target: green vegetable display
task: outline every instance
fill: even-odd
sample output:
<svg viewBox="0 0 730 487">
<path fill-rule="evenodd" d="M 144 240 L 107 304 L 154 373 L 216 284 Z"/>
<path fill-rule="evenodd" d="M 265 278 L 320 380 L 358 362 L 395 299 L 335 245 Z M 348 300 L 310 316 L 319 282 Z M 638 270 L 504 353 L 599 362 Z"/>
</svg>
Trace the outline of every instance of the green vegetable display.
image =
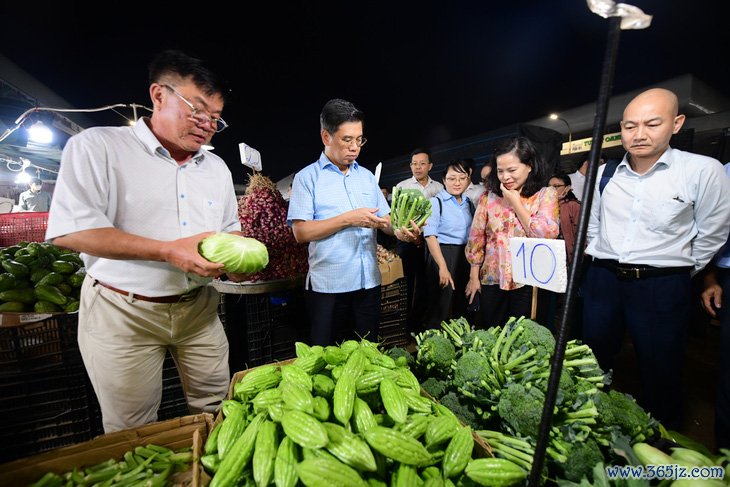
<svg viewBox="0 0 730 487">
<path fill-rule="evenodd" d="M 82 487 L 95 485 L 114 486 L 147 486 L 160 487 L 173 485 L 172 476 L 177 472 L 183 472 L 190 469 L 193 461 L 193 452 L 188 448 L 175 451 L 159 445 L 149 444 L 145 446 L 139 446 L 132 450 L 125 453 L 123 458 L 111 459 L 95 465 L 82 468 L 77 468 L 60 475 L 50 471 L 29 487 Z"/>
<path fill-rule="evenodd" d="M 392 195 L 392 203 L 390 216 L 393 229 L 404 228 L 414 230 L 411 221 L 415 223 L 417 227 L 421 227 L 432 213 L 432 207 L 429 199 L 424 196 L 418 189 L 406 189 L 394 187 Z"/>
<path fill-rule="evenodd" d="M 80 289 L 86 275 L 83 261 L 76 252 L 58 247 L 46 242 L 20 242 L 19 244 L 0 249 L 0 312 L 27 312 L 34 311 L 40 313 L 73 312 L 78 310 Z"/>
<path fill-rule="evenodd" d="M 206 445 L 203 467 L 214 477 L 210 487 L 227 487 L 235 485 L 328 486 L 389 485 L 399 487 L 429 485 L 475 485 L 464 473 L 473 460 L 474 451 L 486 455 L 486 449 L 475 449 L 475 439 L 470 428 L 462 426 L 451 412 L 421 394 L 418 381 L 409 368 L 384 353 L 376 344 L 364 339 L 359 341 L 349 340 L 336 347 L 309 346 L 300 342 L 296 344 L 297 358 L 288 364 L 266 365 L 250 370 L 233 385 L 235 402 L 245 410 L 243 424 L 247 435 L 253 423 L 266 418 L 253 439 L 248 437 L 245 450 L 237 452 L 235 447 L 220 461 L 220 442 L 229 422 L 240 423 L 239 409 L 230 407 L 233 401 L 224 401 L 218 445 Z M 528 473 L 515 465 L 524 477 Z"/>
<path fill-rule="evenodd" d="M 531 320 L 511 318 L 504 326 L 481 330 L 473 329 L 463 317 L 442 323 L 439 329 L 426 330 L 416 336 L 415 369 L 423 388 L 454 413 L 488 443 L 497 458 L 511 462 L 518 467 L 498 468 L 500 462 L 480 461 L 466 468 L 466 475 L 473 481 L 493 485 L 507 485 L 525 478 L 523 474 L 531 470 L 550 372 L 550 362 L 555 346 L 555 340 L 550 330 Z M 593 480 L 596 464 L 623 465 L 630 456 L 631 444 L 659 438 L 660 425 L 628 395 L 615 390 L 602 391 L 610 382 L 610 375 L 603 372 L 589 346 L 574 340 L 567 344 L 548 441 L 543 482 L 558 479 L 561 486 L 586 485 Z M 452 434 L 448 424 L 434 422 L 425 435 L 433 442 L 442 442 Z"/>
<path fill-rule="evenodd" d="M 203 257 L 212 262 L 224 264 L 224 271 L 233 273 L 250 274 L 260 271 L 269 264 L 269 256 L 266 246 L 254 238 L 244 237 L 228 233 L 217 233 L 202 240 L 199 245 L 199 252 Z"/>
</svg>

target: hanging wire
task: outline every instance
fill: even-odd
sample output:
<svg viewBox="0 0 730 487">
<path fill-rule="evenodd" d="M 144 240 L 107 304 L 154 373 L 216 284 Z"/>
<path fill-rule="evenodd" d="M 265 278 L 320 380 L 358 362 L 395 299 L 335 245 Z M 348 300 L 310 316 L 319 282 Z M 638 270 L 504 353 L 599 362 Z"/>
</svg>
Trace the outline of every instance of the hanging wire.
<svg viewBox="0 0 730 487">
<path fill-rule="evenodd" d="M 43 111 L 65 113 L 81 113 L 98 112 L 107 110 L 111 110 L 120 115 L 124 118 L 129 121 L 129 119 L 114 109 L 119 108 L 133 108 L 136 121 L 137 112 L 137 108 L 142 108 L 152 113 L 152 109 L 143 105 L 137 104 L 125 104 L 121 103 L 95 108 L 75 109 L 65 108 L 37 107 L 30 108 L 20 115 L 15 121 L 13 126 L 6 129 L 0 136 L 0 143 L 4 140 L 19 128 L 20 128 L 26 119 L 35 112 Z"/>
</svg>

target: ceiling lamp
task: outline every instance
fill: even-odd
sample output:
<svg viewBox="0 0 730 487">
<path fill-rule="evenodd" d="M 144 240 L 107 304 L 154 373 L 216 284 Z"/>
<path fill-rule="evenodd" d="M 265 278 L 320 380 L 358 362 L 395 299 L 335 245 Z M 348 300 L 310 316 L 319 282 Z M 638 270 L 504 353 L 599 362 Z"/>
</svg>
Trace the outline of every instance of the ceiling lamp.
<svg viewBox="0 0 730 487">
<path fill-rule="evenodd" d="M 53 139 L 53 133 L 51 129 L 45 125 L 40 121 L 36 121 L 28 130 L 29 141 L 39 144 L 48 144 L 52 143 Z"/>
</svg>

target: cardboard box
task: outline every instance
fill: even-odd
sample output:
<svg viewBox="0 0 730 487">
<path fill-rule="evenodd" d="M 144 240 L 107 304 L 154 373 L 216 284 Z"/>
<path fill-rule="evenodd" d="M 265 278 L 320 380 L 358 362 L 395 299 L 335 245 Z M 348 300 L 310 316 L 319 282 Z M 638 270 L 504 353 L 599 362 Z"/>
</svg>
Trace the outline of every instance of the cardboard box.
<svg viewBox="0 0 730 487">
<path fill-rule="evenodd" d="M 395 260 L 378 265 L 381 275 L 382 285 L 387 285 L 392 283 L 404 277 L 402 261 L 400 258 L 396 258 Z"/>
<path fill-rule="evenodd" d="M 30 484 L 41 478 L 45 473 L 50 471 L 60 474 L 71 471 L 76 467 L 91 466 L 112 458 L 122 459 L 124 454 L 138 446 L 153 444 L 175 449 L 193 446 L 194 460 L 191 470 L 175 474 L 173 481 L 175 486 L 196 487 L 207 485 L 209 478 L 200 467 L 199 458 L 205 441 L 213 426 L 213 418 L 212 414 L 203 414 L 186 416 L 100 436 L 92 440 L 71 446 L 60 448 L 41 454 L 0 465 L 0 486 L 21 486 Z"/>
<path fill-rule="evenodd" d="M 229 387 L 229 391 L 227 399 L 233 399 L 234 385 L 241 381 L 250 371 L 254 370 L 259 367 L 254 367 L 246 370 L 236 372 L 233 376 L 230 383 Z M 267 365 L 286 365 L 294 362 L 295 358 L 282 361 L 274 362 L 270 364 L 264 364 Z"/>
</svg>

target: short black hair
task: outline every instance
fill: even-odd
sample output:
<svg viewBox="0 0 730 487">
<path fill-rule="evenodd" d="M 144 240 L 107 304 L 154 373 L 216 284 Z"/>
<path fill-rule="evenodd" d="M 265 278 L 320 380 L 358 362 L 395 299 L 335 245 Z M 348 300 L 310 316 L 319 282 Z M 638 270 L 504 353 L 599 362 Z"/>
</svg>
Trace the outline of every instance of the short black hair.
<svg viewBox="0 0 730 487">
<path fill-rule="evenodd" d="M 444 169 L 442 175 L 442 181 L 445 181 L 447 173 L 448 173 L 449 169 L 453 169 L 456 172 L 461 173 L 467 175 L 469 174 L 469 170 L 464 162 L 464 159 L 456 159 L 449 162 Z"/>
<path fill-rule="evenodd" d="M 514 153 L 521 163 L 530 166 L 531 170 L 523 187 L 521 193 L 523 196 L 530 197 L 536 193 L 545 186 L 548 174 L 546 165 L 538 153 L 533 144 L 527 137 L 520 136 L 513 138 L 507 139 L 496 148 L 489 162 L 492 169 L 488 177 L 490 190 L 498 196 L 502 197 L 496 166 L 497 157 L 505 154 Z"/>
<path fill-rule="evenodd" d="M 420 147 L 415 149 L 410 153 L 410 157 L 412 157 L 417 154 L 424 153 L 428 156 L 429 160 L 429 162 L 432 162 L 432 159 L 430 150 L 424 147 Z"/>
<path fill-rule="evenodd" d="M 225 102 L 230 92 L 228 85 L 213 69 L 209 64 L 202 60 L 191 56 L 179 50 L 164 50 L 157 54 L 149 64 L 149 84 L 162 82 L 165 76 L 174 75 L 184 78 L 192 78 L 193 83 L 207 95 L 220 95 Z"/>
<path fill-rule="evenodd" d="M 324 130 L 333 135 L 343 123 L 352 122 L 360 122 L 364 124 L 364 113 L 356 107 L 350 102 L 343 99 L 330 99 L 324 106 L 320 115 L 320 124 L 321 130 Z"/>
</svg>

